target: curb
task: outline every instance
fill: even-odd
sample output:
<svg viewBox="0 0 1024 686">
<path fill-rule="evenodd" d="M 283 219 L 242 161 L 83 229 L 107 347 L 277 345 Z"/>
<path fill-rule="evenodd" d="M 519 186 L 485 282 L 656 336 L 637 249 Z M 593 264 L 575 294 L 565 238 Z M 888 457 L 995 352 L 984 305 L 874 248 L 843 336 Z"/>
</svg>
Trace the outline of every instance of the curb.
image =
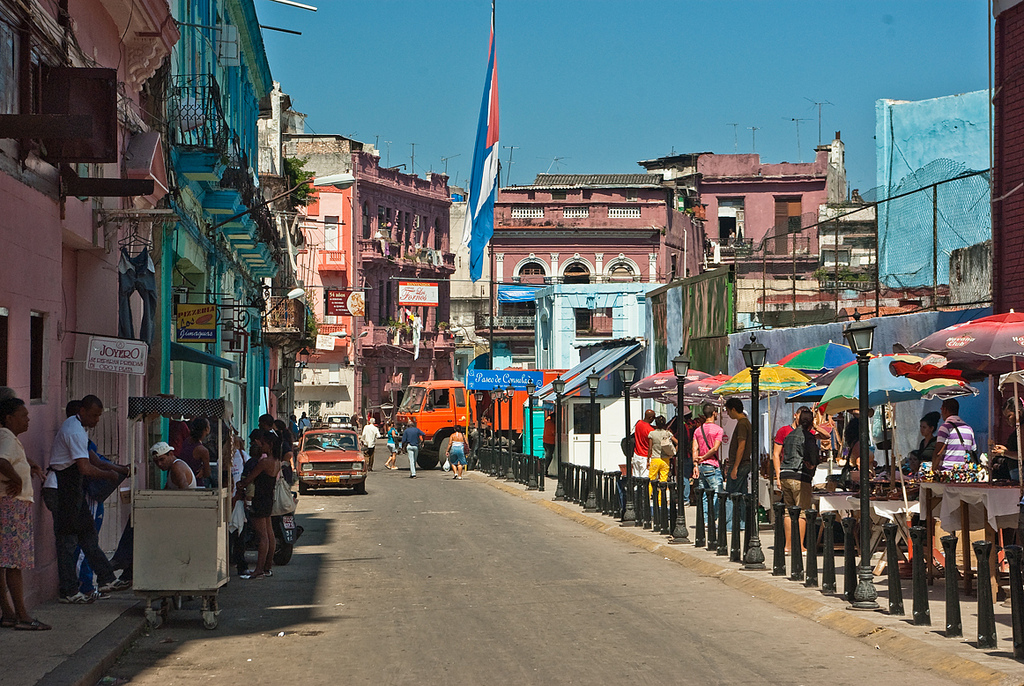
<svg viewBox="0 0 1024 686">
<path fill-rule="evenodd" d="M 690 554 L 681 548 L 647 538 L 619 525 L 601 521 L 570 508 L 557 501 L 541 500 L 512 485 L 490 479 L 476 472 L 468 472 L 474 479 L 506 493 L 537 504 L 563 517 L 620 541 L 662 556 L 699 575 L 716 578 L 726 585 L 871 646 L 899 660 L 927 670 L 932 670 L 953 681 L 973 685 L 1004 686 L 1021 683 L 1019 678 L 969 659 L 952 654 L 940 648 L 877 623 L 868 618 L 870 613 L 863 616 L 788 590 L 731 567 L 726 567 Z"/>
<path fill-rule="evenodd" d="M 95 686 L 105 673 L 143 632 L 145 628 L 145 620 L 141 610 L 143 605 L 141 601 L 127 609 L 105 628 L 38 681 L 36 686 Z"/>
</svg>

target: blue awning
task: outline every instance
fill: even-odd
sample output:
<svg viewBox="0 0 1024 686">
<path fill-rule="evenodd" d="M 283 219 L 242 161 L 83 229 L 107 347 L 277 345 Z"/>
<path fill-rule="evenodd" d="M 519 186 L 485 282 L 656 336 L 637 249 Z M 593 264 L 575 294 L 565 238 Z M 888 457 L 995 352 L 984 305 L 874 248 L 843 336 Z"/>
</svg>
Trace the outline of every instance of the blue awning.
<svg viewBox="0 0 1024 686">
<path fill-rule="evenodd" d="M 237 364 L 227 359 L 192 348 L 175 342 L 170 342 L 169 352 L 171 360 L 185 361 L 217 367 L 226 369 L 231 377 L 237 376 Z"/>
<path fill-rule="evenodd" d="M 497 299 L 499 303 L 507 303 L 534 302 L 536 291 L 544 287 L 540 285 L 504 284 L 499 284 Z"/>
<path fill-rule="evenodd" d="M 566 382 L 563 397 L 567 397 L 579 394 L 579 391 L 587 385 L 587 377 L 592 373 L 596 373 L 602 378 L 614 372 L 642 347 L 642 343 L 637 342 L 622 346 L 602 350 L 561 375 Z M 538 399 L 543 400 L 554 397 L 554 390 L 550 382 L 537 392 Z"/>
</svg>

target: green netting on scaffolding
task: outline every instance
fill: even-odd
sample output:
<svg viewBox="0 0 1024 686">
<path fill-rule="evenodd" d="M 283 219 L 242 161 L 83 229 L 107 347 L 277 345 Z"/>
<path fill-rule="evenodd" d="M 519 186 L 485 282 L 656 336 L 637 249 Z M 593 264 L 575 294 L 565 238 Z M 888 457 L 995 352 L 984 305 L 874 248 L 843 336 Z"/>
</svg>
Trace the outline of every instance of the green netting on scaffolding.
<svg viewBox="0 0 1024 686">
<path fill-rule="evenodd" d="M 903 195 L 878 205 L 879 279 L 882 284 L 893 288 L 948 285 L 950 281 L 950 259 L 953 252 L 991 239 L 990 178 L 988 172 L 967 176 L 970 172 L 964 164 L 947 159 L 938 159 L 906 176 L 890 188 L 878 187 L 863 195 L 867 202 Z M 935 251 L 933 237 L 937 225 L 938 246 Z"/>
</svg>

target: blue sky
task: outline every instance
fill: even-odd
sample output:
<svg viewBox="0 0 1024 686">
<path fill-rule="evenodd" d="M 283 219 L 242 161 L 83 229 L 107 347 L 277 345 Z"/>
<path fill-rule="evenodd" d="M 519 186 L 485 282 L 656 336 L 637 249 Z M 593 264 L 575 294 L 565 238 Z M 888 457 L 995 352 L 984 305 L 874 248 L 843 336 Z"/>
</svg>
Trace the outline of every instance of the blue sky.
<svg viewBox="0 0 1024 686">
<path fill-rule="evenodd" d="M 818 113 L 811 101 L 831 101 L 822 110 L 821 136 L 826 143 L 838 129 L 846 144 L 849 185 L 864 190 L 874 186 L 874 101 L 881 98 L 916 100 L 988 88 L 988 14 L 984 0 L 817 0 L 732 1 L 656 0 L 497 0 L 497 29 L 501 146 L 514 146 L 511 183 L 528 183 L 539 172 L 588 173 L 639 172 L 637 161 L 676 152 L 751 152 L 754 125 L 757 151 L 765 162 L 798 161 L 796 118 L 800 118 L 800 154 L 808 162 L 818 141 Z M 410 168 L 413 142 L 416 173 L 443 169 L 446 156 L 451 183 L 465 183 L 472 163 L 472 149 L 486 66 L 490 4 L 489 0 L 301 0 L 320 7 L 316 13 L 256 0 L 261 23 L 302 31 L 302 37 L 263 31 L 273 76 L 292 97 L 294 109 L 308 114 L 307 131 L 342 134 L 379 146 L 383 160 Z"/>
</svg>

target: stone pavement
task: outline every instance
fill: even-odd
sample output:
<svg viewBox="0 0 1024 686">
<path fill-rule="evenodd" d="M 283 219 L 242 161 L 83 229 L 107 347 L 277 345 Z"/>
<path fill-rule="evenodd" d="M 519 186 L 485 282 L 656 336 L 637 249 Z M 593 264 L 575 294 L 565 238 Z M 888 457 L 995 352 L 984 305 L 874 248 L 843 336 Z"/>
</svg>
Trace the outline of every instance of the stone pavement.
<svg viewBox="0 0 1024 686">
<path fill-rule="evenodd" d="M 741 572 L 741 564 L 729 562 L 729 558 L 688 543 L 668 545 L 666 537 L 638 527 L 622 527 L 611 517 L 581 512 L 583 508 L 570 502 L 553 501 L 556 480 L 548 478 L 545 492 L 529 491 L 520 484 L 496 479 L 479 472 L 467 472 L 467 477 L 485 482 L 506 493 L 528 500 L 581 524 L 675 562 L 701 575 L 719 579 L 722 583 L 859 640 L 906 662 L 937 670 L 952 680 L 967 684 L 1024 684 L 1024 664 L 1014 660 L 1009 605 L 995 604 L 998 641 L 996 650 L 977 649 L 977 596 L 961 596 L 963 638 L 945 638 L 945 590 L 943 580 L 937 578 L 929 593 L 931 626 L 914 626 L 912 618 L 912 590 L 909 578 L 902 582 L 905 616 L 888 615 L 887 576 L 875 576 L 880 611 L 868 612 L 852 610 L 843 597 L 843 561 L 841 552 L 837 554 L 837 594 L 826 594 L 783 576 L 771 576 L 773 531 L 762 526 L 761 538 L 765 553 L 767 571 Z M 692 542 L 694 536 L 695 508 L 687 506 L 685 514 Z M 819 555 L 819 580 L 822 559 Z"/>
</svg>

